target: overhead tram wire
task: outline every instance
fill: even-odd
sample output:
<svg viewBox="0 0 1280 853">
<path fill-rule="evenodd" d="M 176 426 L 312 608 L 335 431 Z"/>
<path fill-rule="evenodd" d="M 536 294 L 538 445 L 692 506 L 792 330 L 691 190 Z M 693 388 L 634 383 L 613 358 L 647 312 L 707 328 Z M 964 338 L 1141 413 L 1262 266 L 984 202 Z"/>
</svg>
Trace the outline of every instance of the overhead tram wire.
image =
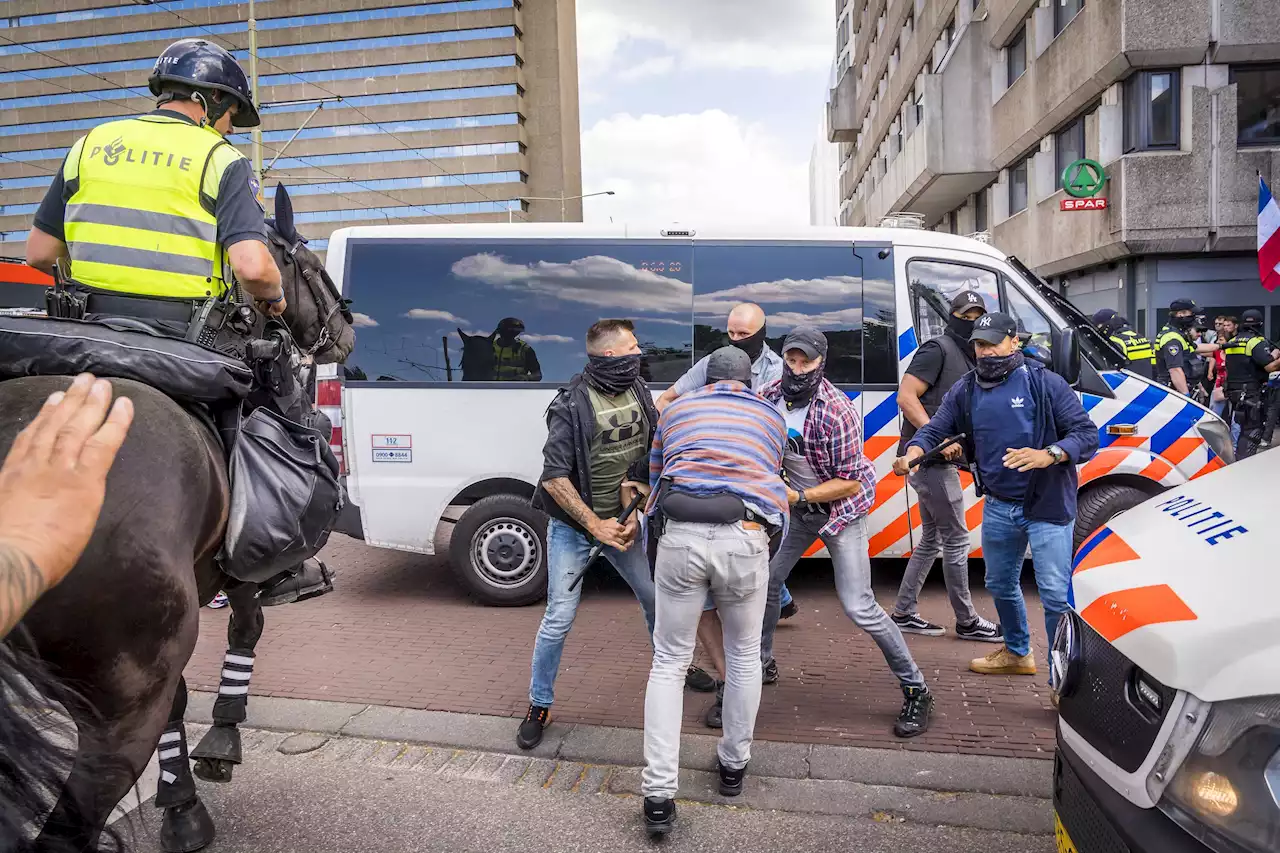
<svg viewBox="0 0 1280 853">
<path fill-rule="evenodd" d="M 313 168 L 337 180 L 354 184 L 369 192 L 384 196 L 402 206 L 413 207 L 420 207 L 424 205 L 414 205 L 384 191 L 366 186 L 362 183 L 332 172 L 320 166 L 308 164 L 308 168 Z M 114 89 L 129 92 L 132 99 L 138 98 L 131 88 L 86 71 L 78 64 L 66 62 L 43 52 L 31 50 L 65 67 L 74 68 L 106 82 Z M 75 89 L 41 78 L 36 78 L 22 70 L 14 72 L 70 93 L 88 95 L 91 99 L 112 104 L 121 104 L 121 100 L 100 97 L 93 93 Z M 330 194 L 347 200 L 358 206 L 363 206 L 362 202 L 342 193 L 334 192 Z M 442 219 L 456 225 L 456 221 L 442 214 L 425 213 L 424 216 Z M 284 152 L 262 142 L 263 148 L 282 157 Z M 12 45 L 23 47 L 26 46 L 0 34 L 0 39 Z M 101 117 L 105 121 L 128 117 L 132 113 Z M 392 218 L 410 225 L 410 220 L 396 216 Z M 57 173 L 33 166 L 52 176 Z M 12 162 L 27 163 L 10 158 L 4 157 Z"/>
<path fill-rule="evenodd" d="M 440 170 L 441 175 L 456 177 L 456 174 L 449 173 L 447 169 L 433 159 L 421 153 L 420 149 L 411 145 L 370 117 L 358 107 L 347 103 L 346 108 L 351 109 L 404 147 Z M 343 96 L 280 66 L 259 55 L 258 61 L 319 90 L 329 96 L 343 100 Z M 230 40 L 211 30 L 184 17 L 174 9 L 161 9 L 189 26 L 199 29 L 213 38 L 221 40 L 233 50 L 240 50 Z M 475 192 L 488 201 L 494 204 L 501 204 L 500 200 L 493 198 L 476 186 L 463 182 L 459 182 L 465 187 Z M 133 0 L 143 4 L 150 5 L 149 0 Z"/>
</svg>

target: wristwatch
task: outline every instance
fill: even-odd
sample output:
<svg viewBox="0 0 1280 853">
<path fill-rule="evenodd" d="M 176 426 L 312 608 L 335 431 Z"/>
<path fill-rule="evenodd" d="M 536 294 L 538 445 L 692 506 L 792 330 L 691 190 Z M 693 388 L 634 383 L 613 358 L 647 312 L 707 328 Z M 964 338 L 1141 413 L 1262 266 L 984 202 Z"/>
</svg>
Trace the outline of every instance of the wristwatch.
<svg viewBox="0 0 1280 853">
<path fill-rule="evenodd" d="M 802 504 L 807 503 L 804 489 L 799 489 L 798 494 L 797 502 Z"/>
<path fill-rule="evenodd" d="M 1066 458 L 1066 453 L 1058 445 L 1052 445 L 1046 449 L 1053 459 L 1054 464 L 1061 464 Z"/>
</svg>

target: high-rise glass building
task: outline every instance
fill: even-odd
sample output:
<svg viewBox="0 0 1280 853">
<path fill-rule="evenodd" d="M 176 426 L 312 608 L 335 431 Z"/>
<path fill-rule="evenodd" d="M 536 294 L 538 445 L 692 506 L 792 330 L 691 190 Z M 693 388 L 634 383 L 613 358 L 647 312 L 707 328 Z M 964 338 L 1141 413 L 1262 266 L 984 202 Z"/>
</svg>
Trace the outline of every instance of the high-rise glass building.
<svg viewBox="0 0 1280 853">
<path fill-rule="evenodd" d="M 360 224 L 581 219 L 581 172 L 574 0 L 256 0 L 255 9 L 267 209 L 278 181 L 289 189 L 301 232 L 322 252 L 333 229 Z M 146 82 L 155 57 L 177 38 L 204 38 L 228 48 L 249 69 L 249 7 L 239 0 L 181 0 L 109 3 L 104 0 L 0 0 L 0 255 L 19 256 L 36 208 L 71 144 L 97 123 L 153 109 Z M 253 156 L 248 133 L 231 138 L 246 155 Z"/>
</svg>

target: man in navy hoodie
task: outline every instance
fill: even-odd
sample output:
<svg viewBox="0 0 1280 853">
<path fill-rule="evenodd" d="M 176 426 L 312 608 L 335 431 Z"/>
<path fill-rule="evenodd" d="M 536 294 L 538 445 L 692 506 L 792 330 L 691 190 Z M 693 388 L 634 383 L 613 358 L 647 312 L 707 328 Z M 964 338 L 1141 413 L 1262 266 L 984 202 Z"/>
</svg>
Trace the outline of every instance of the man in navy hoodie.
<svg viewBox="0 0 1280 853">
<path fill-rule="evenodd" d="M 1019 582 L 1024 558 L 1029 543 L 1050 644 L 1068 604 L 1078 480 L 1076 466 L 1090 459 L 1098 449 L 1098 431 L 1067 382 L 1036 361 L 1025 359 L 1019 347 L 1016 321 L 1005 313 L 992 313 L 979 318 L 971 336 L 977 354 L 977 367 L 951 388 L 937 412 L 909 443 L 905 455 L 894 461 L 894 472 L 905 476 L 910 462 L 954 434 L 965 433 L 964 450 L 972 464 L 978 495 L 985 495 L 982 535 L 987 585 L 1002 623 L 1005 645 L 989 655 L 972 661 L 969 669 L 982 674 L 1035 674 L 1037 670 L 1030 643 L 1027 613 Z"/>
</svg>

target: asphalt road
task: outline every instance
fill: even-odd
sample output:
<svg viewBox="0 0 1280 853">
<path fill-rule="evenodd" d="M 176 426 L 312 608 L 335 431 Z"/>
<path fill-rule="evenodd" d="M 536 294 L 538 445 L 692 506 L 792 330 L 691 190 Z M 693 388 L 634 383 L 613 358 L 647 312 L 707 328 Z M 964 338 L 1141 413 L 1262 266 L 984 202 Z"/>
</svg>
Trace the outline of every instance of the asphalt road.
<svg viewBox="0 0 1280 853">
<path fill-rule="evenodd" d="M 1054 845 L 1051 836 L 975 829 L 964 825 L 967 807 L 978 823 L 999 827 L 1003 801 L 1011 811 L 1027 808 L 1028 799 L 932 794 L 939 804 L 904 818 L 893 804 L 920 792 L 883 786 L 819 787 L 798 780 L 754 779 L 758 803 L 772 802 L 777 808 L 727 803 L 709 790 L 710 774 L 682 772 L 682 795 L 701 801 L 680 800 L 678 830 L 660 843 L 649 840 L 642 829 L 640 798 L 634 794 L 635 770 L 349 738 L 259 733 L 246 737 L 246 760 L 230 786 L 199 785 L 219 832 L 210 853 L 327 853 L 424 851 L 494 853 L 502 851 L 615 852 L 654 850 L 741 853 L 749 851 L 904 853 L 922 850 L 932 853 L 1050 853 Z M 159 813 L 147 803 L 133 817 L 136 851 L 158 851 Z"/>
</svg>

